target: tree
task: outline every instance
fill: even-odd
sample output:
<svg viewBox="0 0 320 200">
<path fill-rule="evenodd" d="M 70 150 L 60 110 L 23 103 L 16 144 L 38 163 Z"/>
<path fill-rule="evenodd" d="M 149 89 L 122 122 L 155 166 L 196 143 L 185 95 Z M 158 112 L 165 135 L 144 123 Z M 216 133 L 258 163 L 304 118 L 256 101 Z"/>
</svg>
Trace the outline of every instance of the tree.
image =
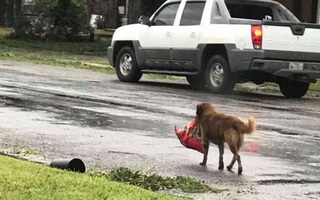
<svg viewBox="0 0 320 200">
<path fill-rule="evenodd" d="M 121 21 L 118 7 L 119 5 L 119 0 L 101 0 L 100 4 L 97 4 L 101 6 L 100 7 L 96 9 L 97 14 L 101 15 L 102 17 L 98 26 L 100 28 L 116 28 L 120 26 L 121 25 Z"/>
<path fill-rule="evenodd" d="M 15 1 L 13 0 L 7 0 L 6 15 L 7 24 L 9 27 L 13 27 L 14 25 L 14 13 Z"/>
<path fill-rule="evenodd" d="M 138 19 L 141 15 L 151 16 L 159 6 L 165 2 L 165 0 L 129 0 L 128 13 L 128 24 L 137 23 Z"/>
<path fill-rule="evenodd" d="M 56 6 L 52 9 L 50 13 L 54 21 L 53 24 L 54 28 L 55 26 L 55 31 L 54 35 L 58 39 L 63 39 L 71 40 L 71 36 L 80 32 L 85 31 L 90 31 L 87 23 L 86 9 L 85 7 L 86 1 L 80 0 L 58 0 L 58 2 Z"/>
<path fill-rule="evenodd" d="M 23 35 L 24 33 L 23 26 L 24 28 L 24 22 L 22 12 L 22 0 L 9 0 L 8 7 L 9 8 L 8 12 L 8 16 L 9 26 L 13 26 L 15 30 L 15 34 L 19 37 Z"/>
<path fill-rule="evenodd" d="M 128 4 L 129 4 L 128 7 L 128 24 L 131 24 L 136 23 L 139 17 L 142 13 L 141 6 L 141 0 L 127 0 L 129 1 Z"/>
<path fill-rule="evenodd" d="M 121 23 L 118 6 L 119 5 L 119 1 L 117 0 L 107 0 L 106 3 L 106 11 L 104 14 L 104 23 L 106 28 L 116 28 L 120 26 L 121 24 Z"/>
<path fill-rule="evenodd" d="M 84 4 L 77 4 L 74 2 L 70 0 L 58 0 L 58 2 L 56 6 L 52 9 L 51 14 L 54 19 L 54 26 L 64 27 L 68 27 L 72 28 L 72 31 L 77 32 L 78 32 L 81 26 L 85 24 L 86 18 L 86 14 L 84 6 Z"/>
<path fill-rule="evenodd" d="M 49 16 L 49 12 L 57 5 L 57 1 L 59 0 L 33 0 L 32 6 L 31 8 L 31 12 L 38 16 L 40 15 Z"/>
<path fill-rule="evenodd" d="M 145 15 L 150 16 L 166 1 L 164 0 L 141 0 L 142 8 L 141 6 L 142 14 Z"/>
<path fill-rule="evenodd" d="M 86 20 L 86 24 L 90 24 L 92 12 L 94 8 L 94 3 L 96 3 L 95 0 L 94 1 L 92 0 L 86 0 L 86 13 L 87 17 Z"/>
<path fill-rule="evenodd" d="M 6 0 L 1 0 L 0 3 L 0 26 L 6 26 L 7 24 L 6 16 L 7 4 Z"/>
<path fill-rule="evenodd" d="M 14 0 L 14 26 L 17 30 L 17 28 L 20 29 L 22 25 L 22 0 Z"/>
</svg>

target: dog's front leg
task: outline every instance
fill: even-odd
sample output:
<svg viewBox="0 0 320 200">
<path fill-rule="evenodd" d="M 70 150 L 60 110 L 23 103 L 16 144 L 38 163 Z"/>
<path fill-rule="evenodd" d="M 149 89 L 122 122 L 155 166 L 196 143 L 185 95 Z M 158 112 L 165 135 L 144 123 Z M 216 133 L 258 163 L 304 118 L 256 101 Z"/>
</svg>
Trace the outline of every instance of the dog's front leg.
<svg viewBox="0 0 320 200">
<path fill-rule="evenodd" d="M 202 143 L 204 152 L 203 152 L 204 154 L 203 161 L 199 164 L 203 166 L 206 165 L 207 161 L 207 159 L 209 148 L 209 140 L 205 138 L 203 140 L 202 138 Z"/>
<path fill-rule="evenodd" d="M 224 168 L 223 156 L 224 152 L 224 143 L 220 143 L 222 144 L 218 144 L 219 152 L 219 165 L 218 169 L 221 170 L 225 169 Z"/>
</svg>

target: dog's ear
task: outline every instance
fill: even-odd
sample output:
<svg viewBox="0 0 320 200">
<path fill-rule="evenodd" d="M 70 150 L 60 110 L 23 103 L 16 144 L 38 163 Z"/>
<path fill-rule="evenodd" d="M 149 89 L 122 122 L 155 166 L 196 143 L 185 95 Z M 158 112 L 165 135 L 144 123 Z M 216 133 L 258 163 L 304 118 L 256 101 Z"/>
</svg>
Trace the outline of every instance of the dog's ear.
<svg viewBox="0 0 320 200">
<path fill-rule="evenodd" d="M 204 110 L 202 106 L 202 104 L 198 104 L 200 105 L 197 105 L 196 114 L 199 120 L 202 116 L 204 111 Z"/>
</svg>

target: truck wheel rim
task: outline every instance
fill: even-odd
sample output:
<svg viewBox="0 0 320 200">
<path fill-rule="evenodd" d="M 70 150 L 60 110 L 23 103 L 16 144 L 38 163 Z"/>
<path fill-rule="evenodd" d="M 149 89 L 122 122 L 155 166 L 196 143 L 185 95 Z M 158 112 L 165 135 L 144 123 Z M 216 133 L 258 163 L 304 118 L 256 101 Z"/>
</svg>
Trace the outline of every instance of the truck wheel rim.
<svg viewBox="0 0 320 200">
<path fill-rule="evenodd" d="M 121 74 L 125 75 L 125 76 L 130 74 L 132 70 L 132 58 L 130 54 L 129 53 L 125 53 L 124 56 L 123 54 L 120 60 L 120 70 Z"/>
<path fill-rule="evenodd" d="M 215 63 L 211 68 L 209 76 L 210 76 L 210 81 L 212 85 L 212 86 L 216 87 L 220 87 L 223 83 L 224 79 L 224 71 L 222 65 L 219 63 Z"/>
</svg>

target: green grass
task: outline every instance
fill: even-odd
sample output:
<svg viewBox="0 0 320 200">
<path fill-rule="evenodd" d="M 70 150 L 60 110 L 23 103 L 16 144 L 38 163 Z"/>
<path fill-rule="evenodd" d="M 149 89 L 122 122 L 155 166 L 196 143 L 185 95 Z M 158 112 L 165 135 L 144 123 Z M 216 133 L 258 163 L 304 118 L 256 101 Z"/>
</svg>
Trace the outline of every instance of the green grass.
<svg viewBox="0 0 320 200">
<path fill-rule="evenodd" d="M 12 31 L 11 29 L 0 28 L 0 59 L 4 59 L 29 62 L 37 64 L 44 64 L 60 66 L 69 66 L 78 68 L 82 68 L 108 73 L 114 73 L 114 69 L 109 64 L 107 60 L 107 48 L 110 44 L 111 38 L 101 38 L 94 42 L 81 42 L 77 43 L 67 42 L 47 41 L 33 40 L 21 40 L 9 38 Z"/>
<path fill-rule="evenodd" d="M 146 189 L 154 191 L 176 189 L 180 189 L 184 192 L 189 193 L 204 193 L 208 192 L 215 193 L 220 193 L 226 190 L 222 189 L 213 188 L 195 179 L 181 176 L 175 177 L 163 177 L 148 171 L 143 172 L 139 171 L 133 171 L 127 168 L 121 167 L 116 169 L 112 170 L 108 173 L 93 171 L 89 172 L 90 175 L 96 177 L 104 177 L 110 180 L 115 181 L 131 184 Z"/>
<path fill-rule="evenodd" d="M 37 155 L 38 153 L 38 151 L 36 149 L 32 148 L 22 148 L 20 149 L 15 152 L 16 154 L 25 155 Z"/>
<path fill-rule="evenodd" d="M 250 92 L 254 92 L 271 93 L 279 93 L 280 91 L 278 85 L 275 83 L 267 82 L 260 85 L 256 85 L 252 83 L 252 87 L 248 86 L 245 85 L 247 84 L 236 84 L 234 89 L 235 91 Z"/>
<path fill-rule="evenodd" d="M 0 156 L 0 200 L 9 200 L 13 199 L 17 200 L 22 199 L 30 199 L 34 200 L 39 199 L 66 200 L 75 199 L 79 200 L 102 199 L 106 199 L 110 200 L 117 199 L 121 200 L 150 199 L 154 200 L 158 199 L 165 200 L 184 199 L 179 197 L 156 193 L 137 187 L 111 181 L 103 177 L 93 176 L 86 174 L 82 174 L 65 171 L 52 168 L 42 165 L 24 161 L 18 160 L 4 156 Z"/>
<path fill-rule="evenodd" d="M 258 85 L 254 87 L 247 87 L 246 84 L 236 84 L 234 89 L 235 91 L 250 92 L 254 92 L 271 93 L 280 93 L 280 90 L 278 84 L 269 82 L 267 82 L 260 85 Z M 315 83 L 310 84 L 309 90 L 312 91 L 316 91 L 320 92 L 320 79 L 317 79 L 319 80 Z"/>
<path fill-rule="evenodd" d="M 319 80 L 315 83 L 311 84 L 309 89 L 315 91 L 319 91 L 320 93 L 320 80 L 318 79 Z"/>
</svg>

